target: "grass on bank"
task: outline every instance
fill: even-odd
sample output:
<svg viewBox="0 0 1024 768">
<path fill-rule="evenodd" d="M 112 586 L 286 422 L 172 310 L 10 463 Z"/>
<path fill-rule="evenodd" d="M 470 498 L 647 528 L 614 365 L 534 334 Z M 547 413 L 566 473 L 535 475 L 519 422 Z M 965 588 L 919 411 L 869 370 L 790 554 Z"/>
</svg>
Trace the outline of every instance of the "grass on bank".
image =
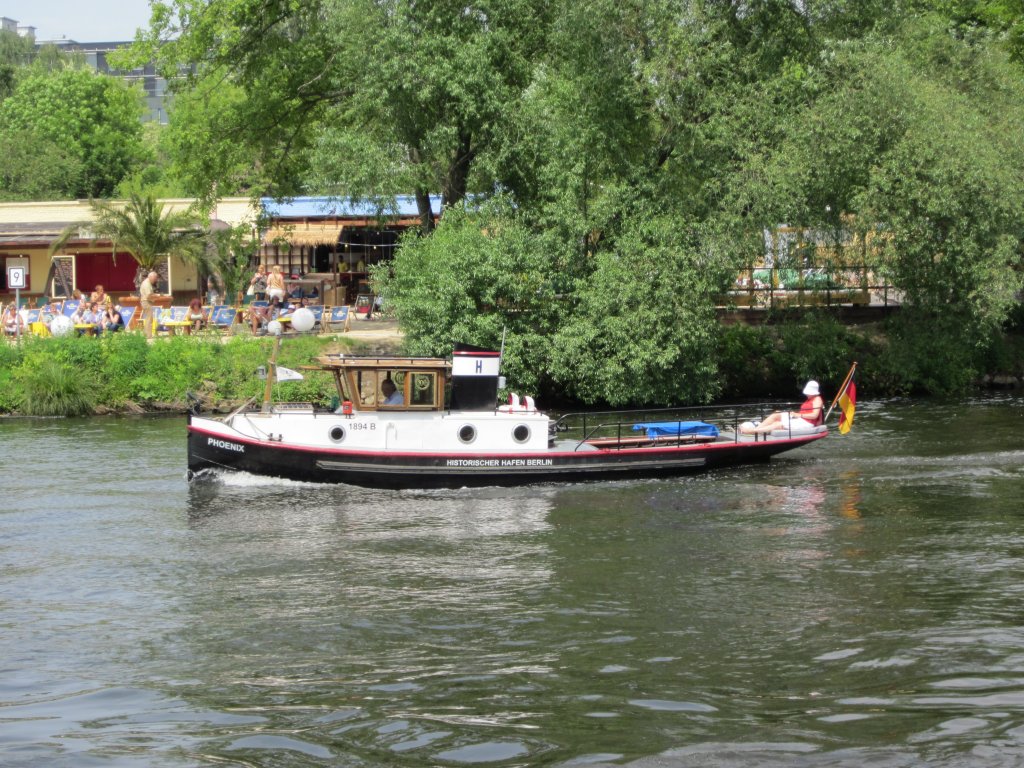
<svg viewBox="0 0 1024 768">
<path fill-rule="evenodd" d="M 55 338 L 26 337 L 20 345 L 0 345 L 0 412 L 42 416 L 70 416 L 94 413 L 97 409 L 116 410 L 185 408 L 187 392 L 198 393 L 206 403 L 233 403 L 262 395 L 264 384 L 255 374 L 257 367 L 266 365 L 273 343 L 272 339 L 243 337 L 216 344 L 188 336 L 161 338 L 150 343 L 139 333 L 121 333 L 92 338 L 67 337 Z M 328 404 L 335 393 L 333 381 L 327 374 L 312 373 L 300 382 L 281 383 L 277 392 L 286 399 Z M 338 340 L 315 337 L 295 337 L 283 342 L 278 363 L 296 369 L 329 349 L 337 350 Z"/>
<path fill-rule="evenodd" d="M 951 341 L 957 335 L 943 331 L 941 318 L 918 323 L 845 326 L 826 314 L 769 326 L 725 325 L 719 334 L 717 387 L 720 399 L 796 398 L 799 385 L 811 377 L 820 380 L 827 389 L 838 385 L 852 361 L 859 361 L 859 386 L 862 398 L 921 394 L 949 395 L 966 393 L 985 373 L 1024 377 L 1024 339 L 1019 326 L 993 336 L 987 345 L 967 349 Z M 118 333 L 95 338 L 25 338 L 20 345 L 0 344 L 0 413 L 54 416 L 82 415 L 96 412 L 186 408 L 186 392 L 197 393 L 205 405 L 232 405 L 262 395 L 264 384 L 254 373 L 270 356 L 273 339 L 243 336 L 214 344 L 199 337 L 175 336 L 147 342 L 140 333 Z M 326 351 L 347 351 L 348 339 L 307 336 L 284 339 L 279 364 L 296 370 Z M 274 394 L 284 399 L 329 405 L 336 392 L 330 375 L 311 371 L 303 381 L 278 384 Z"/>
</svg>

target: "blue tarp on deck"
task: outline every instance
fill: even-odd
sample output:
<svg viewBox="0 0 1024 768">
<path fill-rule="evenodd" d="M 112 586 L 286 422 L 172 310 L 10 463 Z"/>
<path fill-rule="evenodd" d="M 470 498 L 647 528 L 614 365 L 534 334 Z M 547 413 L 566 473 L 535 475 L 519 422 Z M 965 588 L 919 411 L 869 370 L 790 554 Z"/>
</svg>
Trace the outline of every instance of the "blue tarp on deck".
<svg viewBox="0 0 1024 768">
<path fill-rule="evenodd" d="M 714 425 L 698 421 L 669 421 L 671 422 L 639 423 L 632 426 L 633 431 L 646 430 L 648 437 L 696 435 L 716 438 L 720 432 Z"/>
</svg>

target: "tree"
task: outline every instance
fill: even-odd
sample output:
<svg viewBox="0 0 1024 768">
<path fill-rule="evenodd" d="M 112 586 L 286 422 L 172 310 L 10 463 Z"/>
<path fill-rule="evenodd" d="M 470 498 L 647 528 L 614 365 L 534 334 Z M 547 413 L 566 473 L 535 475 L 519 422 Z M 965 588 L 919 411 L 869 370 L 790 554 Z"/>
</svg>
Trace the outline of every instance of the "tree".
<svg viewBox="0 0 1024 768">
<path fill-rule="evenodd" d="M 444 205 L 458 204 L 470 189 L 493 189 L 494 176 L 487 171 L 509 139 L 504 130 L 504 116 L 513 113 L 532 76 L 531 59 L 543 42 L 548 17 L 547 4 L 536 0 L 504 0 L 471 7 L 447 1 L 378 3 L 371 0 L 321 0 L 287 4 L 276 0 L 233 0 L 226 4 L 209 4 L 201 0 L 169 0 L 153 4 L 153 24 L 138 58 L 154 57 L 176 73 L 181 66 L 196 66 L 193 75 L 185 81 L 189 90 L 209 90 L 207 84 L 227 83 L 245 96 L 229 104 L 217 99 L 204 122 L 210 141 L 196 150 L 212 160 L 205 166 L 214 172 L 222 168 L 215 156 L 242 144 L 255 159 L 253 181 L 268 180 L 275 195 L 295 194 L 315 154 L 319 178 L 330 179 L 330 190 L 359 195 L 378 191 L 365 186 L 373 163 L 384 155 L 392 160 L 384 171 L 397 182 L 389 191 L 415 192 L 424 228 L 432 226 L 429 194 L 441 191 Z M 376 149 L 368 154 L 341 157 L 321 153 L 346 144 L 353 136 Z M 220 179 L 207 174 L 208 190 Z"/>
<path fill-rule="evenodd" d="M 721 271 L 709 260 L 698 225 L 688 226 L 671 215 L 659 215 L 656 211 L 634 212 L 609 244 L 596 254 L 593 272 L 575 292 L 575 302 L 565 310 L 551 343 L 550 374 L 563 393 L 583 402 L 618 406 L 630 404 L 660 406 L 710 401 L 719 391 L 715 353 L 718 331 L 713 298 L 722 283 Z"/>
<path fill-rule="evenodd" d="M 275 169 L 283 175 L 272 181 L 267 178 L 260 162 L 254 162 L 255 151 L 248 142 L 229 138 L 235 134 L 234 121 L 241 119 L 239 113 L 246 109 L 246 93 L 226 77 L 218 78 L 211 74 L 193 88 L 176 94 L 169 110 L 170 120 L 161 133 L 158 151 L 168 159 L 164 165 L 168 177 L 180 180 L 188 194 L 200 197 L 257 194 L 268 188 L 287 190 L 298 188 L 299 182 L 280 166 Z"/>
<path fill-rule="evenodd" d="M 205 236 L 197 215 L 190 210 L 176 212 L 165 209 L 163 204 L 150 195 L 133 194 L 125 204 L 113 202 L 91 200 L 90 205 L 94 215 L 93 221 L 71 224 L 50 247 L 51 254 L 62 248 L 84 229 L 91 231 L 93 238 L 111 241 L 115 253 L 119 250 L 128 251 L 138 264 L 136 286 L 165 258 L 176 257 L 189 264 L 199 267 L 206 263 Z"/>
<path fill-rule="evenodd" d="M 25 201 L 53 199 L 66 199 L 72 197 L 79 186 L 82 173 L 82 161 L 65 148 L 48 139 L 38 136 L 30 131 L 0 132 L 0 157 L 5 158 L 0 170 L 0 199 Z"/>
<path fill-rule="evenodd" d="M 1012 213 L 1023 205 L 1019 138 L 1024 128 L 1024 88 L 998 32 L 949 23 L 951 6 L 1014 16 L 1017 0 L 868 0 L 624 1 L 484 0 L 480 2 L 333 0 L 287 3 L 282 0 L 164 0 L 153 5 L 153 26 L 140 53 L 173 68 L 193 66 L 181 104 L 175 152 L 195 189 L 270 189 L 282 195 L 313 191 L 376 198 L 412 191 L 420 201 L 425 231 L 430 221 L 427 193 L 443 192 L 446 216 L 430 237 L 407 238 L 394 264 L 375 275 L 417 352 L 440 354 L 455 340 L 494 345 L 505 328 L 507 360 L 522 386 L 565 392 L 589 402 L 662 404 L 708 398 L 716 393 L 714 297 L 742 268 L 765 255 L 764 231 L 785 223 L 832 234 L 836 244 L 855 227 L 877 234 L 876 269 L 891 275 L 914 308 L 894 338 L 910 347 L 910 318 L 957 318 L 932 337 L 974 349 L 1004 317 L 1019 282 L 1022 230 Z"/>
<path fill-rule="evenodd" d="M 140 159 L 142 151 L 141 136 L 142 97 L 140 91 L 118 79 L 83 69 L 63 69 L 53 72 L 31 72 L 18 80 L 14 91 L 0 106 L 0 138 L 29 134 L 56 144 L 81 163 L 82 171 L 79 182 L 68 191 L 71 198 L 104 197 L 111 195 L 119 181 L 129 173 Z"/>
<path fill-rule="evenodd" d="M 187 183 L 180 175 L 178 166 L 173 162 L 168 126 L 154 121 L 150 121 L 143 124 L 141 160 L 132 171 L 119 182 L 114 196 L 121 199 L 128 198 L 134 193 L 144 194 L 148 193 L 163 199 L 190 196 Z"/>
<path fill-rule="evenodd" d="M 794 221 L 818 233 L 831 232 L 834 246 L 854 232 L 872 246 L 857 255 L 903 292 L 903 310 L 890 321 L 890 349 L 910 384 L 935 392 L 959 391 L 973 379 L 985 345 L 1007 318 L 1021 287 L 1023 227 L 1018 214 L 1024 203 L 1024 155 L 1017 138 L 1024 129 L 1024 89 L 1018 72 L 1001 47 L 945 35 L 945 26 L 932 17 L 905 23 L 899 30 L 901 45 L 871 37 L 833 50 L 824 64 L 792 84 L 803 95 L 802 109 L 785 113 L 777 121 L 775 138 L 749 152 L 745 174 L 730 177 L 730 198 L 735 220 L 742 214 L 762 227 Z"/>
<path fill-rule="evenodd" d="M 0 30 L 0 102 L 13 92 L 18 70 L 28 64 L 33 50 L 33 41 L 29 38 L 20 36 L 15 32 L 7 30 Z"/>
<path fill-rule="evenodd" d="M 506 199 L 498 199 L 476 209 L 463 205 L 449 209 L 430 238 L 408 233 L 392 265 L 381 264 L 372 275 L 375 291 L 381 295 L 407 331 L 406 344 L 410 353 L 420 355 L 448 355 L 456 342 L 470 343 L 497 349 L 505 338 L 504 372 L 518 386 L 534 393 L 551 382 L 546 372 L 547 344 L 558 309 L 555 300 L 550 247 L 558 244 L 535 233 L 521 221 Z"/>
</svg>

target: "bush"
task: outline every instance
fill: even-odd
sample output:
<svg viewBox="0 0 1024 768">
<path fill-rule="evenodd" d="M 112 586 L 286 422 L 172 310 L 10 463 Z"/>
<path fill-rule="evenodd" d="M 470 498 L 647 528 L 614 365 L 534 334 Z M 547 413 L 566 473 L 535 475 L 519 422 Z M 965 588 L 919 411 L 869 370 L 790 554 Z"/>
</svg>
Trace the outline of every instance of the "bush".
<svg viewBox="0 0 1024 768">
<path fill-rule="evenodd" d="M 100 340 L 103 357 L 103 366 L 101 376 L 100 396 L 103 403 L 113 406 L 118 406 L 134 399 L 136 381 L 145 372 L 149 349 L 149 345 L 141 334 L 133 333 L 115 333 L 103 335 Z"/>
<path fill-rule="evenodd" d="M 869 365 L 874 355 L 872 341 L 861 332 L 843 325 L 827 315 L 811 315 L 798 322 L 792 321 L 776 326 L 727 326 L 721 330 L 718 354 L 725 395 L 730 398 L 743 398 L 767 396 L 794 398 L 805 381 L 812 378 L 820 381 L 827 392 L 831 384 L 838 387 L 853 361 Z"/>
<path fill-rule="evenodd" d="M 184 405 L 186 391 L 200 391 L 214 401 L 239 402 L 252 397 L 262 398 L 265 382 L 254 375 L 258 366 L 266 366 L 272 350 L 273 339 L 234 338 L 223 344 L 195 337 L 160 338 L 150 343 L 139 333 L 115 333 L 96 338 L 71 336 L 61 338 L 26 336 L 20 345 L 0 344 L 0 412 L 20 412 L 32 415 L 78 415 L 91 412 L 98 406 L 117 408 L 133 401 L 145 405 L 160 402 Z M 274 395 L 284 399 L 308 401 L 327 406 L 336 392 L 331 375 L 312 373 L 302 381 L 277 384 Z M 294 337 L 282 342 L 279 363 L 294 370 L 308 364 L 334 342 L 315 337 Z"/>
<path fill-rule="evenodd" d="M 983 365 L 984 347 L 967 344 L 962 330 L 963 320 L 951 312 L 940 314 L 904 307 L 902 311 L 889 320 L 886 326 L 886 335 L 888 342 L 878 360 L 878 370 L 885 372 L 888 380 L 883 383 L 890 394 L 907 394 L 952 395 L 965 393 L 978 378 Z"/>
<path fill-rule="evenodd" d="M 21 389 L 20 410 L 27 415 L 46 416 L 80 416 L 92 413 L 94 409 L 95 378 L 54 357 L 37 359 L 33 365 L 22 365 L 14 375 Z"/>
<path fill-rule="evenodd" d="M 15 410 L 20 397 L 14 378 L 14 372 L 20 365 L 23 357 L 22 346 L 0 343 L 0 412 L 9 412 Z"/>
<path fill-rule="evenodd" d="M 132 393 L 135 399 L 151 402 L 183 402 L 187 391 L 196 387 L 199 382 L 216 368 L 214 362 L 220 351 L 220 345 L 211 344 L 202 339 L 185 336 L 175 336 L 165 340 L 161 339 L 150 345 L 143 373 L 135 380 Z"/>
<path fill-rule="evenodd" d="M 44 356 L 48 359 L 53 359 L 63 363 L 76 372 L 88 376 L 94 381 L 98 380 L 102 372 L 104 361 L 102 346 L 97 343 L 97 338 L 71 334 L 63 337 L 45 339 L 33 337 L 32 351 L 33 355 Z"/>
<path fill-rule="evenodd" d="M 727 399 L 760 397 L 772 392 L 772 383 L 777 377 L 772 365 L 774 338 L 764 327 L 755 327 L 738 324 L 723 327 L 719 336 L 718 356 L 722 390 Z"/>
</svg>

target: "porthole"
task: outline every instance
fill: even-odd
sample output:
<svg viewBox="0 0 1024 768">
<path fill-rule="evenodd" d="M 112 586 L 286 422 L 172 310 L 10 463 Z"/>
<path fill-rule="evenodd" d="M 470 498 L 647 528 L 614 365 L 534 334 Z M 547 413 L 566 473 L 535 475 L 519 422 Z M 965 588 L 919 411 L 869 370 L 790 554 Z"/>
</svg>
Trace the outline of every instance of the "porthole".
<svg viewBox="0 0 1024 768">
<path fill-rule="evenodd" d="M 332 426 L 329 431 L 329 436 L 332 441 L 337 442 L 343 441 L 345 437 L 345 429 L 339 425 Z"/>
<path fill-rule="evenodd" d="M 458 435 L 461 442 L 466 443 L 471 443 L 475 440 L 477 433 L 476 428 L 472 425 L 463 425 L 459 430 Z"/>
<path fill-rule="evenodd" d="M 518 443 L 524 443 L 528 441 L 531 435 L 530 428 L 524 424 L 520 424 L 515 427 L 513 431 L 513 438 Z"/>
</svg>

